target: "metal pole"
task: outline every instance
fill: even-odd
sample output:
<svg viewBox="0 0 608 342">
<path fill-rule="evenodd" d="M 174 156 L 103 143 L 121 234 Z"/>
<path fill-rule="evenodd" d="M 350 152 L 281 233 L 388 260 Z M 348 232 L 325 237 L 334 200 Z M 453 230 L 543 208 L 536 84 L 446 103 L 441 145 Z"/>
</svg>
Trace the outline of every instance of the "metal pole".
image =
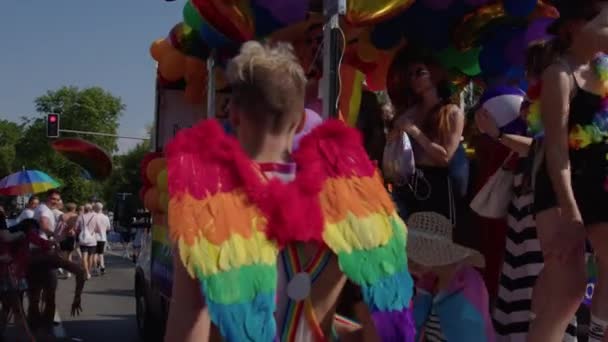
<svg viewBox="0 0 608 342">
<path fill-rule="evenodd" d="M 323 115 L 324 119 L 332 118 L 338 116 L 338 106 L 339 78 L 339 55 L 341 52 L 338 46 L 339 28 L 339 18 L 340 14 L 344 14 L 346 9 L 346 0 L 323 0 L 323 12 L 325 19 L 323 46 L 323 76 L 322 81 L 323 103 Z"/>
<path fill-rule="evenodd" d="M 97 132 L 83 131 L 78 130 L 60 129 L 59 132 L 72 133 L 90 135 L 103 136 L 114 137 L 124 139 L 140 140 L 143 141 L 149 140 L 149 138 L 136 137 L 126 136 L 122 136 L 114 134 Z"/>
<path fill-rule="evenodd" d="M 207 83 L 207 119 L 215 118 L 215 74 L 214 69 L 215 71 L 215 65 L 216 51 L 212 50 L 207 60 L 208 82 Z"/>
</svg>

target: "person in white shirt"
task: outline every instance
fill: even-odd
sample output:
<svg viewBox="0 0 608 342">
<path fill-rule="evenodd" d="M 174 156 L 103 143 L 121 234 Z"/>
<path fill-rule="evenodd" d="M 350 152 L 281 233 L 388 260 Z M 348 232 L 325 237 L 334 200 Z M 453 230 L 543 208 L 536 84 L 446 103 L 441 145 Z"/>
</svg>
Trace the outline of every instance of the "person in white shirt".
<svg viewBox="0 0 608 342">
<path fill-rule="evenodd" d="M 79 232 L 79 244 L 82 255 L 83 266 L 85 270 L 87 279 L 90 279 L 91 275 L 91 270 L 94 265 L 97 242 L 96 234 L 97 220 L 96 213 L 93 212 L 91 203 L 84 206 L 84 213 L 78 218 L 77 229 Z"/>
<path fill-rule="evenodd" d="M 29 199 L 27 204 L 25 208 L 16 219 L 16 223 L 20 223 L 22 221 L 26 219 L 33 219 L 34 217 L 36 208 L 39 206 L 40 202 L 38 197 L 36 196 L 31 196 Z"/>
<path fill-rule="evenodd" d="M 97 220 L 97 226 L 96 230 L 97 244 L 95 258 L 95 265 L 100 271 L 101 275 L 105 274 L 105 257 L 104 259 L 105 248 L 107 241 L 107 232 L 111 229 L 111 225 L 109 217 L 102 212 L 103 204 L 98 202 L 93 205 L 93 210 L 96 214 Z"/>
<path fill-rule="evenodd" d="M 56 215 L 53 211 L 61 200 L 61 196 L 58 190 L 53 189 L 48 191 L 47 194 L 46 202 L 39 205 L 36 209 L 34 215 L 34 219 L 38 221 L 40 228 L 40 237 L 47 240 L 53 236 L 57 223 Z"/>
</svg>

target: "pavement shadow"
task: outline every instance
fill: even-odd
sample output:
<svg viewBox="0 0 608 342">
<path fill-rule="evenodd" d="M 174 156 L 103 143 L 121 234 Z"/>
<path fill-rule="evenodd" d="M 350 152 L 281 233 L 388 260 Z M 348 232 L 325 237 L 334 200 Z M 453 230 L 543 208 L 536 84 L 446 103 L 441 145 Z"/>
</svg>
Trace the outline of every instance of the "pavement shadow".
<svg viewBox="0 0 608 342">
<path fill-rule="evenodd" d="M 112 289 L 97 291 L 88 291 L 85 289 L 84 293 L 88 294 L 97 295 L 116 296 L 134 298 L 135 293 L 133 289 Z"/>
</svg>

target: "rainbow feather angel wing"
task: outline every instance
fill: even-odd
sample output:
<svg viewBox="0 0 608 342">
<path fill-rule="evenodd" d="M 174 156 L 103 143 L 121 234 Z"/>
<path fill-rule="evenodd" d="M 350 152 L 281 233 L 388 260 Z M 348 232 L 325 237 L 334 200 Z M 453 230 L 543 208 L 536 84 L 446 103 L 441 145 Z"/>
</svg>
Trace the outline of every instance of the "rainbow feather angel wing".
<svg viewBox="0 0 608 342">
<path fill-rule="evenodd" d="M 170 201 L 169 206 L 169 225 L 172 239 L 178 246 L 180 259 L 191 276 L 199 280 L 212 320 L 227 341 L 271 341 L 276 337 L 276 327 L 274 318 L 277 277 L 276 264 L 278 247 L 266 237 L 267 221 L 258 208 L 247 199 L 243 169 L 251 168 L 249 160 L 245 157 L 235 141 L 226 137 L 217 123 L 208 121 L 179 133 L 167 148 Z"/>
<path fill-rule="evenodd" d="M 323 240 L 337 255 L 341 269 L 348 278 L 360 286 L 364 300 L 371 312 L 378 332 L 383 341 L 414 341 L 415 331 L 410 309 L 413 287 L 413 282 L 407 267 L 406 242 L 406 226 L 398 215 L 377 171 L 369 159 L 362 146 L 360 135 L 340 122 L 334 121 L 325 124 L 303 140 L 299 151 L 295 157 L 302 173 L 306 172 L 306 168 L 314 168 L 325 179 L 320 195 L 321 208 L 324 218 Z"/>
</svg>

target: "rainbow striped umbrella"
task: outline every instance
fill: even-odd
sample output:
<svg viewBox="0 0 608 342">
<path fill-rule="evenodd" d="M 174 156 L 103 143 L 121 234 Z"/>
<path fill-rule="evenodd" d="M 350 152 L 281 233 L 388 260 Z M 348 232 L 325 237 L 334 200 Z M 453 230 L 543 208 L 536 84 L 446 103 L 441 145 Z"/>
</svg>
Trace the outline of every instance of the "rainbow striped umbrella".
<svg viewBox="0 0 608 342">
<path fill-rule="evenodd" d="M 44 192 L 51 189 L 59 187 L 60 183 L 55 180 L 45 173 L 37 170 L 24 170 L 13 174 L 12 174 L 0 180 L 0 195 L 5 195 L 14 196 L 26 194 L 32 194 Z"/>
</svg>

